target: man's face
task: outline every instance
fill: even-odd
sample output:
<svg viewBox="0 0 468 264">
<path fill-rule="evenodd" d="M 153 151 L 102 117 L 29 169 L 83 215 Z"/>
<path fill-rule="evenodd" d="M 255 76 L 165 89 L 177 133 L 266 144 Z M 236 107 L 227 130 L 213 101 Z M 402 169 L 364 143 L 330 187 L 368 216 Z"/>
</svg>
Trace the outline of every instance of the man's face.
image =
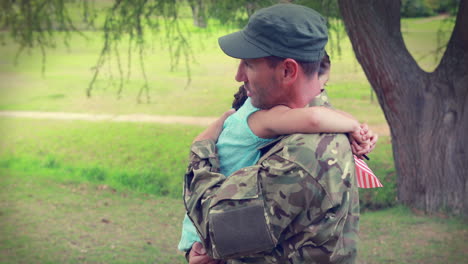
<svg viewBox="0 0 468 264">
<path fill-rule="evenodd" d="M 279 86 L 279 82 L 277 78 L 278 73 L 277 68 L 271 68 L 268 64 L 266 59 L 262 58 L 256 59 L 242 59 L 239 64 L 237 73 L 235 77 L 236 81 L 243 82 L 248 96 L 251 97 L 251 101 L 253 106 L 263 109 L 268 109 L 276 105 L 280 102 L 282 96 L 285 96 L 281 93 L 281 89 Z"/>
</svg>

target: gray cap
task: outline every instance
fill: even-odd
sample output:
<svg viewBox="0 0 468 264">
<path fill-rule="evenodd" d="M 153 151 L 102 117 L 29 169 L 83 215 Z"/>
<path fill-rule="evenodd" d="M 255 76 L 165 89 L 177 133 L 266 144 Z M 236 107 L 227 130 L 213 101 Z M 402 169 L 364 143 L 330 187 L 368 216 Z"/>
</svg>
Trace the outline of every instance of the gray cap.
<svg viewBox="0 0 468 264">
<path fill-rule="evenodd" d="M 221 37 L 218 40 L 221 49 L 229 56 L 242 59 L 257 58 L 271 56 L 275 56 L 285 58 L 291 58 L 296 60 L 309 62 L 321 60 L 324 54 L 324 48 L 328 40 L 326 21 L 319 13 L 312 9 L 304 6 L 292 4 L 277 4 L 269 7 L 261 9 L 251 16 L 247 25 L 243 30 Z"/>
</svg>

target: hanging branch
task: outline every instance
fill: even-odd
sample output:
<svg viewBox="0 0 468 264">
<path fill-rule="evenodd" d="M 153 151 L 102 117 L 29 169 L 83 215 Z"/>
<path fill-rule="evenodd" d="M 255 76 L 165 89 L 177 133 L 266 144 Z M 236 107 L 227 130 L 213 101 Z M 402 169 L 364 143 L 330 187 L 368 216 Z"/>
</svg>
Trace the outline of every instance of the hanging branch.
<svg viewBox="0 0 468 264">
<path fill-rule="evenodd" d="M 100 71 L 106 60 L 105 59 L 109 54 L 111 50 L 112 45 L 111 38 L 111 33 L 113 32 L 114 26 L 113 22 L 116 10 L 117 10 L 123 1 L 119 0 L 114 3 L 111 9 L 107 13 L 103 28 L 104 34 L 104 44 L 97 61 L 96 65 L 92 69 L 94 72 L 93 76 L 90 82 L 86 91 L 87 98 L 91 97 L 93 88 L 96 81 L 100 73 Z"/>
<path fill-rule="evenodd" d="M 437 64 L 441 59 L 443 54 L 446 49 L 448 44 L 448 40 L 447 35 L 452 33 L 453 28 L 451 28 L 448 32 L 446 29 L 447 26 L 455 25 L 455 17 L 450 16 L 443 19 L 438 28 L 436 34 L 436 48 L 427 52 L 426 54 L 421 55 L 417 57 L 417 61 L 421 61 L 426 58 L 432 56 L 434 56 L 434 63 Z M 458 10 L 456 7 L 454 13 L 458 12 Z"/>
<path fill-rule="evenodd" d="M 177 14 L 174 9 L 172 14 L 173 18 L 165 24 L 165 28 L 167 33 L 166 36 L 167 41 L 170 41 L 176 45 L 169 45 L 170 53 L 171 71 L 173 71 L 178 65 L 182 54 L 184 61 L 184 65 L 186 70 L 187 78 L 187 83 L 185 89 L 190 85 L 191 81 L 190 60 L 195 60 L 192 55 L 193 53 L 190 45 L 185 36 L 184 31 L 187 28 L 181 28 L 181 26 L 177 19 Z"/>
<path fill-rule="evenodd" d="M 132 53 L 132 36 L 130 33 L 130 37 L 128 43 L 127 60 L 127 81 L 131 80 L 130 79 L 131 71 Z"/>
<path fill-rule="evenodd" d="M 146 92 L 146 102 L 149 102 L 149 91 L 150 87 L 143 55 L 154 43 L 153 39 L 147 39 L 149 34 L 154 36 L 159 35 L 158 39 L 161 45 L 169 50 L 170 64 L 170 69 L 174 70 L 182 61 L 187 77 L 186 89 L 192 83 L 190 63 L 195 60 L 193 51 L 189 42 L 190 33 L 183 19 L 179 19 L 179 8 L 186 2 L 178 0 L 114 0 L 112 4 L 104 9 L 103 44 L 95 64 L 91 69 L 93 73 L 86 89 L 86 97 L 91 97 L 96 86 L 97 81 L 104 71 L 102 67 L 109 66 L 109 80 L 113 80 L 114 76 L 113 71 L 117 70 L 120 81 L 116 90 L 119 99 L 122 95 L 125 84 L 129 81 L 132 69 L 132 57 L 137 58 L 144 83 L 139 92 L 137 101 L 142 101 L 141 96 Z M 23 52 L 38 47 L 42 54 L 43 74 L 45 70 L 47 49 L 56 47 L 57 34 L 61 36 L 66 46 L 70 45 L 71 36 L 75 33 L 83 35 L 73 23 L 69 10 L 73 4 L 83 9 L 81 13 L 83 17 L 79 22 L 80 27 L 94 28 L 94 23 L 97 12 L 93 2 L 88 0 L 0 0 L 0 28 L 9 30 L 12 41 L 19 45 L 16 57 L 16 62 Z M 206 18 L 212 18 L 220 20 L 226 25 L 244 26 L 249 15 L 260 8 L 280 2 L 292 2 L 309 6 L 321 12 L 327 10 L 324 16 L 336 17 L 336 0 L 243 0 L 239 1 L 229 0 L 223 1 L 207 0 L 202 2 Z M 341 52 L 340 45 L 332 42 L 342 35 L 340 24 L 334 20 L 329 23 L 331 32 L 335 32 L 336 37 L 331 37 L 331 52 L 336 49 Z M 128 46 L 126 59 L 121 55 L 124 39 Z M 116 59 L 117 69 L 110 64 Z M 8 39 L 1 36 L 0 41 L 4 42 Z M 125 66 L 121 60 L 128 60 Z M 133 52 L 138 52 L 137 57 L 133 56 Z M 124 69 L 126 65 L 126 75 Z"/>
<path fill-rule="evenodd" d="M 51 0 L 4 0 L 0 2 L 0 28 L 7 29 L 11 38 L 2 38 L 2 42 L 11 41 L 18 44 L 19 48 L 15 57 L 15 63 L 17 63 L 19 58 L 24 51 L 29 51 L 37 48 L 41 51 L 42 61 L 42 73 L 45 74 L 46 60 L 46 53 L 47 49 L 56 48 L 56 39 L 60 36 L 67 47 L 69 47 L 69 41 L 73 32 L 84 36 L 81 31 L 76 28 L 71 18 L 69 11 L 69 5 L 65 1 Z M 82 4 L 84 12 L 88 14 L 88 19 L 84 21 L 84 26 L 91 26 L 94 20 L 92 13 L 86 0 L 77 0 L 69 4 L 75 3 Z"/>
<path fill-rule="evenodd" d="M 117 46 L 114 46 L 115 54 L 117 60 L 117 64 L 119 73 L 119 88 L 117 92 L 117 98 L 120 99 L 121 97 L 122 92 L 123 88 L 123 79 L 124 81 L 123 75 L 123 71 L 120 56 L 119 50 L 118 50 Z"/>
<path fill-rule="evenodd" d="M 449 16 L 445 18 L 444 18 L 437 31 L 436 40 L 437 38 L 437 47 L 434 52 L 435 52 L 434 61 L 436 64 L 442 58 L 443 54 L 447 47 L 448 42 L 442 41 L 446 39 L 446 35 L 450 33 L 445 30 L 446 26 L 449 25 L 455 25 L 455 17 Z M 455 7 L 455 14 L 458 10 L 457 6 Z"/>
<path fill-rule="evenodd" d="M 144 82 L 137 96 L 137 101 L 142 102 L 142 95 L 145 93 L 147 103 L 151 102 L 149 93 L 150 85 L 147 77 L 144 59 L 146 50 L 149 43 L 146 38 L 148 28 L 155 34 L 160 33 L 160 20 L 163 20 L 165 27 L 165 40 L 162 44 L 167 44 L 169 50 L 171 71 L 178 66 L 180 59 L 184 59 L 184 63 L 188 79 L 187 86 L 189 85 L 191 80 L 190 61 L 194 60 L 190 46 L 186 36 L 190 34 L 187 29 L 182 27 L 182 22 L 178 18 L 178 2 L 173 0 L 120 0 L 115 2 L 111 9 L 107 14 L 105 19 L 104 34 L 104 45 L 94 69 L 94 75 L 87 90 L 87 95 L 91 96 L 96 80 L 99 76 L 101 67 L 110 61 L 103 60 L 107 55 L 112 54 L 117 61 L 117 65 L 120 78 L 120 83 L 117 92 L 119 98 L 124 88 L 124 75 L 122 67 L 122 60 L 119 49 L 123 39 L 128 38 L 127 61 L 127 72 L 126 77 L 128 81 L 131 75 L 133 46 L 135 47 L 138 53 L 139 66 Z"/>
<path fill-rule="evenodd" d="M 121 1 L 117 1 L 110 10 L 109 10 L 105 20 L 103 29 L 104 31 L 104 44 L 99 56 L 97 62 L 95 66 L 91 68 L 94 72 L 93 76 L 86 90 L 86 94 L 88 98 L 91 97 L 92 91 L 101 69 L 105 62 L 105 59 L 108 54 L 110 50 L 111 43 L 110 39 L 110 35 L 112 26 L 112 18 L 115 11 L 120 5 Z"/>
<path fill-rule="evenodd" d="M 143 47 L 140 47 L 140 53 L 139 51 L 140 58 L 139 56 L 140 64 L 140 69 L 142 72 L 144 79 L 144 85 L 141 87 L 137 97 L 137 102 L 140 103 L 142 102 L 141 97 L 143 92 L 145 91 L 146 93 L 146 100 L 148 104 L 150 102 L 149 91 L 149 86 L 145 69 L 144 60 L 144 51 Z"/>
</svg>

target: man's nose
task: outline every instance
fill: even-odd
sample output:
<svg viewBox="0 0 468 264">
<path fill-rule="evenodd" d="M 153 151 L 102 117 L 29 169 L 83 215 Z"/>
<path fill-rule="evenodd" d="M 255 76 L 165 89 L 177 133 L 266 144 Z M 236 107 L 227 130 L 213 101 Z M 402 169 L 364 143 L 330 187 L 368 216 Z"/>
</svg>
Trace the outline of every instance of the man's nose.
<svg viewBox="0 0 468 264">
<path fill-rule="evenodd" d="M 247 82 L 247 77 L 245 71 L 245 65 L 242 60 L 241 60 L 239 64 L 235 78 L 236 81 L 241 82 Z"/>
</svg>

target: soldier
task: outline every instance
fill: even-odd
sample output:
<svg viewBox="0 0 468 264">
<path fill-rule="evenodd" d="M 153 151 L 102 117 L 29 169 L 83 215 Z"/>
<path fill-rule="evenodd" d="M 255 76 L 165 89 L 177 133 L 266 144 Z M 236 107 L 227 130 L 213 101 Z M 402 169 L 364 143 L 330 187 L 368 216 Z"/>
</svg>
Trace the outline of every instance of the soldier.
<svg viewBox="0 0 468 264">
<path fill-rule="evenodd" d="M 197 243 L 188 255 L 190 263 L 217 263 L 202 253 L 205 249 L 213 259 L 224 259 L 231 263 L 353 263 L 355 259 L 359 212 L 359 200 L 354 173 L 354 163 L 348 140 L 344 134 L 295 134 L 281 137 L 261 149 L 263 155 L 256 165 L 239 170 L 228 178 L 219 173 L 219 164 L 214 143 L 220 132 L 207 130 L 196 138 L 192 148 L 190 164 L 185 179 L 184 198 L 187 211 L 203 242 L 203 249 Z M 238 81 L 243 82 L 253 105 L 265 109 L 281 104 L 294 108 L 300 108 L 306 105 L 328 105 L 326 95 L 321 94 L 316 73 L 328 38 L 324 19 L 312 9 L 292 4 L 280 4 L 259 11 L 251 17 L 246 28 L 239 32 L 220 38 L 219 43 L 225 53 L 241 60 L 236 77 Z"/>
</svg>

